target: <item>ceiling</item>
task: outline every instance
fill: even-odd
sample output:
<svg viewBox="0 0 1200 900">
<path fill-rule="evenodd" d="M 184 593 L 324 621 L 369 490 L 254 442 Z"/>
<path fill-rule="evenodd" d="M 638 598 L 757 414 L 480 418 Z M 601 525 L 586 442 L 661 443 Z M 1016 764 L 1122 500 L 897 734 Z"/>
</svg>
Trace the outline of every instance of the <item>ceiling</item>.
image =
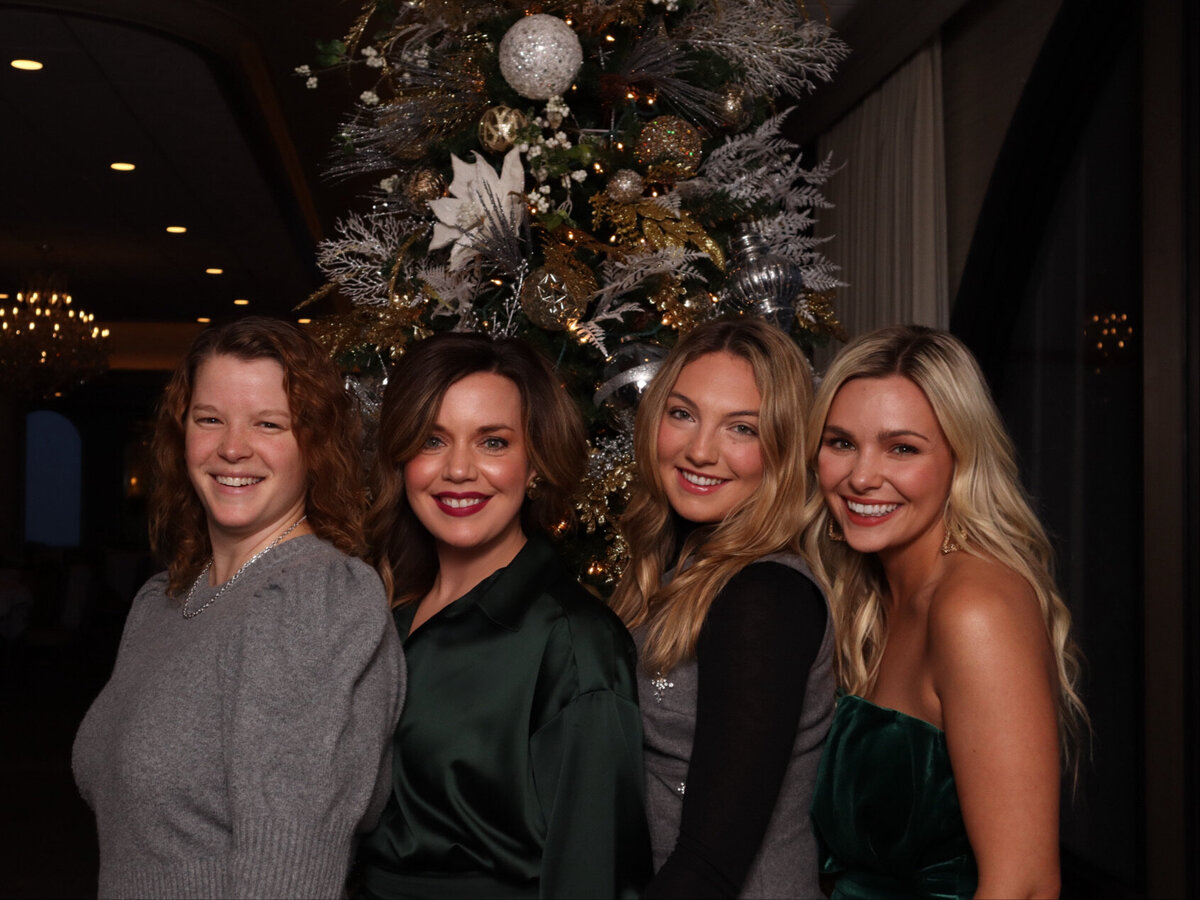
<svg viewBox="0 0 1200 900">
<path fill-rule="evenodd" d="M 65 280 L 77 303 L 104 321 L 186 321 L 235 314 L 234 299 L 249 299 L 248 310 L 285 314 L 317 284 L 312 247 L 349 197 L 320 183 L 319 170 L 345 98 L 339 91 L 309 92 L 291 70 L 311 57 L 313 40 L 339 34 L 352 10 L 338 3 L 204 2 L 197 0 L 96 0 L 90 3 L 0 3 L 0 120 L 5 123 L 0 149 L 0 292 L 16 293 L 34 274 L 51 272 Z M 10 67 L 10 58 L 41 60 L 45 68 L 31 72 Z M 108 167 L 115 160 L 135 163 L 135 172 L 115 172 Z M 167 234 L 170 225 L 185 225 L 186 235 Z"/>
<path fill-rule="evenodd" d="M 314 42 L 343 34 L 359 6 L 351 0 L 59 0 L 0 2 L 0 122 L 0 293 L 16 294 L 36 274 L 53 273 L 65 280 L 77 303 L 105 323 L 194 323 L 199 316 L 218 319 L 247 311 L 286 315 L 320 283 L 313 260 L 315 244 L 355 202 L 354 187 L 321 181 L 322 166 L 338 121 L 360 88 L 324 78 L 321 90 L 307 91 L 293 67 L 312 60 Z M 828 2 L 835 27 L 848 18 L 856 0 Z M 19 71 L 8 64 L 13 58 L 33 58 L 45 64 L 39 72 Z M 135 163 L 133 173 L 110 170 L 115 160 Z M 186 235 L 167 234 L 173 224 L 187 227 Z"/>
</svg>

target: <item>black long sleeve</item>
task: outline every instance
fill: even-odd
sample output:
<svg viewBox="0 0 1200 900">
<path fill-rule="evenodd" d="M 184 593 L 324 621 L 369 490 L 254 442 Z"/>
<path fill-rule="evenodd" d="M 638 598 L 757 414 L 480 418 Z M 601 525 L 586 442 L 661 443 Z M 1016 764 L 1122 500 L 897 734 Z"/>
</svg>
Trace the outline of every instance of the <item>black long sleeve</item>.
<svg viewBox="0 0 1200 900">
<path fill-rule="evenodd" d="M 646 899 L 736 897 L 757 854 L 773 812 L 795 740 L 809 674 L 823 638 L 827 616 L 825 603 L 815 584 L 790 566 L 760 561 L 741 570 L 714 599 L 697 643 L 698 687 L 695 738 L 686 782 L 678 844 L 647 889 Z"/>
</svg>

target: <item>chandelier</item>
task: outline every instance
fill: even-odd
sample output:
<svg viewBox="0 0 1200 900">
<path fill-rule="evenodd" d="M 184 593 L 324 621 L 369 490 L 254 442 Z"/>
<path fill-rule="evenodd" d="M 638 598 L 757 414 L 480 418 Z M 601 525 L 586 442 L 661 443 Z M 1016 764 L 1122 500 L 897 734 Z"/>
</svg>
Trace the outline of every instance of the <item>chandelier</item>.
<svg viewBox="0 0 1200 900">
<path fill-rule="evenodd" d="M 6 307 L 0 300 L 0 387 L 23 399 L 47 398 L 60 395 L 107 369 L 109 330 L 93 324 L 95 316 L 72 306 L 71 294 L 45 284 L 17 293 L 15 303 Z"/>
</svg>

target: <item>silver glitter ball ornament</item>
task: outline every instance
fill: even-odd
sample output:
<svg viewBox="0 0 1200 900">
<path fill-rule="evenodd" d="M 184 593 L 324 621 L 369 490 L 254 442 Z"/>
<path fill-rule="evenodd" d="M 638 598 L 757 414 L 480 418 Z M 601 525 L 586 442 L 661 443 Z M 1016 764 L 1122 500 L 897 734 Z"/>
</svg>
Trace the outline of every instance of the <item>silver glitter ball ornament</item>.
<svg viewBox="0 0 1200 900">
<path fill-rule="evenodd" d="M 580 40 L 572 28 L 559 18 L 545 14 L 535 14 L 521 19 L 510 28 L 501 41 L 499 49 L 499 64 L 503 77 L 516 92 L 526 98 L 544 100 L 560 95 L 569 88 L 582 63 L 583 55 Z"/>
<path fill-rule="evenodd" d="M 785 332 L 789 331 L 795 317 L 797 301 L 803 296 L 804 283 L 800 267 L 784 257 L 771 253 L 764 236 L 759 232 L 747 230 L 733 240 L 733 265 L 721 294 L 721 304 L 729 310 L 761 316 Z"/>
<path fill-rule="evenodd" d="M 631 203 L 641 198 L 644 190 L 644 179 L 639 173 L 631 169 L 620 169 L 614 173 L 608 182 L 606 188 L 607 196 L 614 201 L 624 203 Z"/>
</svg>

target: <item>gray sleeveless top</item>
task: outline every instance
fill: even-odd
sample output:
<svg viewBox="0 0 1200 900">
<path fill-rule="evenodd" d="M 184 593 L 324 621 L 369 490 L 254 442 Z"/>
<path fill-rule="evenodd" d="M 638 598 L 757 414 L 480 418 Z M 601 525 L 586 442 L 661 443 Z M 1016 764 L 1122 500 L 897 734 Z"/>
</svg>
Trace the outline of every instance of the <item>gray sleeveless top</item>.
<svg viewBox="0 0 1200 900">
<path fill-rule="evenodd" d="M 820 864 L 809 810 L 824 740 L 831 723 L 835 705 L 834 644 L 832 618 L 829 614 L 821 645 L 808 677 L 802 711 L 791 756 L 771 820 L 739 896 L 746 898 L 822 898 L 817 879 Z M 647 809 L 656 872 L 674 849 L 678 834 L 695 731 L 698 681 L 698 665 L 694 658 L 665 673 L 648 673 L 638 666 L 638 693 L 643 719 Z M 797 554 L 779 553 L 763 557 L 757 562 L 775 562 L 789 566 L 815 582 L 806 563 Z M 640 656 L 646 630 L 643 625 L 633 632 Z"/>
</svg>

